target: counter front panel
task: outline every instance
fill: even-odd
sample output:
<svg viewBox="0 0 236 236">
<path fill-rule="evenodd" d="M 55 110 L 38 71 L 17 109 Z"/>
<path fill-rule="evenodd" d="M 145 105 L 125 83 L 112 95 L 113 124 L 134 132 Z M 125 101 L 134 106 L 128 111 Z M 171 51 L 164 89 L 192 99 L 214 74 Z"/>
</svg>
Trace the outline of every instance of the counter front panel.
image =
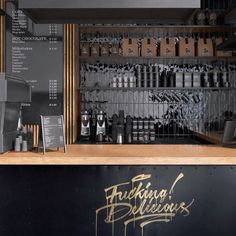
<svg viewBox="0 0 236 236">
<path fill-rule="evenodd" d="M 184 235 L 199 236 L 197 235 L 236 236 L 235 220 L 236 210 L 236 181 L 236 168 L 228 166 L 223 167 L 205 166 L 198 167 L 190 166 L 93 166 L 79 166 L 0 166 L 0 186 L 1 190 L 0 199 L 0 220 L 1 224 L 0 235 L 58 235 L 76 235 L 105 236 L 126 235 L 158 236 L 171 235 L 180 236 Z"/>
</svg>

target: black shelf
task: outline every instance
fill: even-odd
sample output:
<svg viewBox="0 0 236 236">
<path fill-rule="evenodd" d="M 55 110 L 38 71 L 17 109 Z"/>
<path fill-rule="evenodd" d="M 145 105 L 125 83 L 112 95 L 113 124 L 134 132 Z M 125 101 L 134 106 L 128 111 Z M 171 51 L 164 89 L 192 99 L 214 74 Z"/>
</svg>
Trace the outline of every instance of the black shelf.
<svg viewBox="0 0 236 236">
<path fill-rule="evenodd" d="M 81 87 L 77 89 L 81 91 L 98 91 L 96 90 L 103 91 L 163 91 L 167 90 L 180 91 L 225 91 L 236 90 L 236 88 L 229 88 L 219 87 L 221 88 L 213 87 L 209 88 L 203 87 L 196 87 L 186 88 L 168 87 L 149 88 L 140 88 L 136 87 L 132 88 L 121 88 L 103 87 Z"/>
<path fill-rule="evenodd" d="M 79 59 L 81 63 L 102 63 L 111 64 L 118 63 L 122 64 L 131 63 L 148 63 L 152 62 L 175 63 L 184 63 L 195 62 L 193 63 L 200 62 L 217 62 L 221 61 L 226 62 L 236 62 L 236 57 L 185 57 L 138 57 L 134 57 L 114 56 L 103 56 L 97 57 L 99 56 L 93 57 L 95 56 L 91 57 L 80 57 Z"/>
<path fill-rule="evenodd" d="M 181 33 L 214 33 L 231 32 L 236 31 L 236 26 L 228 25 L 217 25 L 213 26 L 207 25 L 129 25 L 105 25 L 99 26 L 101 25 L 88 26 L 84 25 L 86 26 L 81 26 L 79 27 L 80 31 L 80 33 L 112 33 L 116 34 L 123 33 L 129 33 L 134 34 L 139 33 L 143 34 L 144 31 L 149 32 L 152 36 L 152 34 L 164 32 Z"/>
</svg>

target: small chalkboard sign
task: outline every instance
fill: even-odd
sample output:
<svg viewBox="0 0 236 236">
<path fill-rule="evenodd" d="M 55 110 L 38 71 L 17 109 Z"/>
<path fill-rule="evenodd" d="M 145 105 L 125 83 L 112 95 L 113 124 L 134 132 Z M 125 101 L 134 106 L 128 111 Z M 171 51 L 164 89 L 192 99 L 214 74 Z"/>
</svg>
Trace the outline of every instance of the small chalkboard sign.
<svg viewBox="0 0 236 236">
<path fill-rule="evenodd" d="M 64 121 L 63 116 L 41 116 L 42 133 L 43 149 L 44 155 L 46 151 L 46 149 L 51 148 L 57 148 L 64 147 L 64 152 L 66 152 L 65 134 L 64 129 Z"/>
</svg>

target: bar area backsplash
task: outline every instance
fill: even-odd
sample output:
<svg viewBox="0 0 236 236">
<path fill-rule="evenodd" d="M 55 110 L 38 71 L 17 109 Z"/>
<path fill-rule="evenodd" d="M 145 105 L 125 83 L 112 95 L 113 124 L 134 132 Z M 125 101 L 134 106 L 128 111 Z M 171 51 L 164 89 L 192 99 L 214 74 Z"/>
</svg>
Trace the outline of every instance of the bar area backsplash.
<svg viewBox="0 0 236 236">
<path fill-rule="evenodd" d="M 80 81 L 79 86 L 81 111 L 87 111 L 95 119 L 97 113 L 101 111 L 107 115 L 108 127 L 112 125 L 114 115 L 118 115 L 121 110 L 125 116 L 130 118 L 134 127 L 136 122 L 144 124 L 137 132 L 138 137 L 143 135 L 141 131 L 145 133 L 145 122 L 154 120 L 155 128 L 155 137 L 169 137 L 192 136 L 194 132 L 203 133 L 223 131 L 226 120 L 231 120 L 236 109 L 236 85 L 235 81 L 236 73 L 235 54 L 231 51 L 219 51 L 217 46 L 233 35 L 233 29 L 229 26 L 219 31 L 219 27 L 212 26 L 187 25 L 183 26 L 141 25 L 124 25 L 114 26 L 101 25 L 97 26 L 81 26 L 80 31 Z M 137 135 L 133 129 L 132 137 Z M 217 22 L 212 22 L 208 24 L 217 24 Z"/>
</svg>

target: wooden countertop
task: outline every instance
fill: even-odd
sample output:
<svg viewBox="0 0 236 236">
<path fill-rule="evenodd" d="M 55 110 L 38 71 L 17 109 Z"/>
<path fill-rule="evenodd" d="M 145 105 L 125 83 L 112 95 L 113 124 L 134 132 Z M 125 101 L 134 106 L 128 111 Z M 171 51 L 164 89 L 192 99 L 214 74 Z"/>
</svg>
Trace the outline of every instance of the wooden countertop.
<svg viewBox="0 0 236 236">
<path fill-rule="evenodd" d="M 69 165 L 236 165 L 236 148 L 225 148 L 220 146 L 186 145 L 69 145 L 66 155 L 64 154 L 62 148 L 59 152 L 55 151 L 50 151 L 45 154 L 33 152 L 21 153 L 10 152 L 0 155 L 0 165 Z"/>
</svg>

